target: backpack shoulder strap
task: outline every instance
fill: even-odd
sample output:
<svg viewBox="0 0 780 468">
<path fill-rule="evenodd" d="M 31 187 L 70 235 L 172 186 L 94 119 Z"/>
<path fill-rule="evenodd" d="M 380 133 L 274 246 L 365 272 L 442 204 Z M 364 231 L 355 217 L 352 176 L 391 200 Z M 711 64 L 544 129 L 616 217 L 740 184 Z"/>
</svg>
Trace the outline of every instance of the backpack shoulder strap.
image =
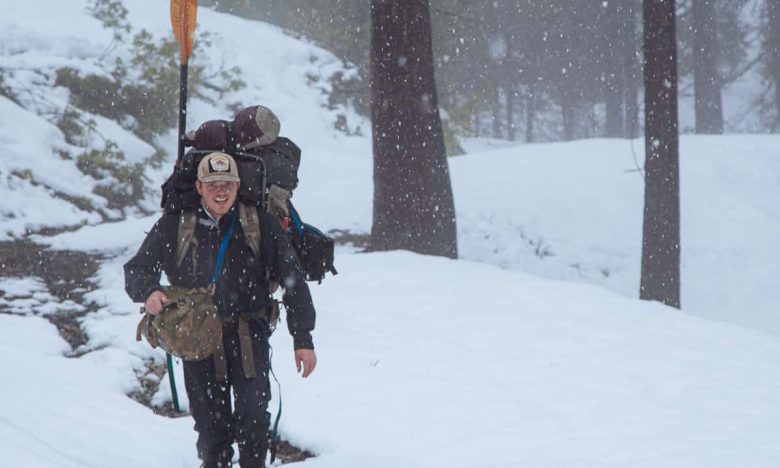
<svg viewBox="0 0 780 468">
<path fill-rule="evenodd" d="M 260 225 L 257 210 L 254 206 L 247 205 L 239 201 L 239 218 L 244 234 L 246 242 L 256 257 L 260 257 L 260 242 L 261 238 Z"/>
<path fill-rule="evenodd" d="M 197 241 L 194 236 L 196 223 L 197 222 L 196 213 L 194 210 L 185 210 L 180 215 L 177 236 L 177 241 L 175 257 L 176 265 L 180 266 L 188 251 L 191 245 L 197 245 Z"/>
</svg>

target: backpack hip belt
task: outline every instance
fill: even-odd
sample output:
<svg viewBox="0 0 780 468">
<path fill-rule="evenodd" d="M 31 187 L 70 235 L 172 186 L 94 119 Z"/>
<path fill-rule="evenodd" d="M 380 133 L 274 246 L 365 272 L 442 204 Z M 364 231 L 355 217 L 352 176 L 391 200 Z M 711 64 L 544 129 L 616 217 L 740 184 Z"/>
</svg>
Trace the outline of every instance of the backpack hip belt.
<svg viewBox="0 0 780 468">
<path fill-rule="evenodd" d="M 274 304 L 254 314 L 239 314 L 237 319 L 238 325 L 239 345 L 244 373 L 247 379 L 257 377 L 254 359 L 251 335 L 249 327 L 249 321 L 255 318 L 264 319 L 272 332 L 279 318 L 278 302 L 274 300 Z M 221 340 L 214 352 L 214 361 L 217 380 L 224 382 L 227 381 L 227 364 L 223 345 Z M 237 320 L 232 317 L 222 319 L 223 323 L 229 324 L 233 323 Z"/>
</svg>

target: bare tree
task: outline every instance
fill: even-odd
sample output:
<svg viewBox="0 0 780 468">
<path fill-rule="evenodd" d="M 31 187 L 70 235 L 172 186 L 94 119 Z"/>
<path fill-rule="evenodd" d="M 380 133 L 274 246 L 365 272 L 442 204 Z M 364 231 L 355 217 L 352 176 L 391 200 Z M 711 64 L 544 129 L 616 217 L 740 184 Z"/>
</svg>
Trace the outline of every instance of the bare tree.
<svg viewBox="0 0 780 468">
<path fill-rule="evenodd" d="M 455 213 L 434 75 L 429 5 L 428 0 L 371 0 L 371 106 L 374 164 L 374 199 L 371 250 L 406 249 L 421 253 L 445 256 L 455 258 L 457 254 Z"/>
<path fill-rule="evenodd" d="M 644 0 L 643 9 L 644 31 L 643 35 L 645 100 L 645 183 L 643 233 L 640 298 L 659 301 L 674 307 L 680 308 L 680 225 L 679 190 L 679 156 L 677 90 L 677 60 L 675 18 L 675 0 Z"/>
<path fill-rule="evenodd" d="M 721 79 L 718 67 L 718 24 L 715 17 L 716 11 L 716 0 L 693 0 L 692 11 L 694 32 L 693 45 L 694 79 L 696 133 L 705 134 L 723 134 L 723 118 L 721 88 Z"/>
</svg>

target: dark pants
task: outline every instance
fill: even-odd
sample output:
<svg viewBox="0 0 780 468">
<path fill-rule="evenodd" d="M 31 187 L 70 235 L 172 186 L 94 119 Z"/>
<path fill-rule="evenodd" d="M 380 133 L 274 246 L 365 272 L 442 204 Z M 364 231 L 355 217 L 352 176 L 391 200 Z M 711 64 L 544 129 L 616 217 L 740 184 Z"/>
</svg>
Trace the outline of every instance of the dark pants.
<svg viewBox="0 0 780 468">
<path fill-rule="evenodd" d="M 183 365 L 186 389 L 190 404 L 190 410 L 195 422 L 194 428 L 198 433 L 197 449 L 199 457 L 207 468 L 225 467 L 230 466 L 233 454 L 232 442 L 237 441 L 239 448 L 239 463 L 242 468 L 263 467 L 269 442 L 270 413 L 266 411 L 270 398 L 268 333 L 261 323 L 252 321 L 250 325 L 257 378 L 246 379 L 243 369 L 236 323 L 223 324 L 223 340 L 228 373 L 227 382 L 217 382 L 213 358 L 197 361 L 184 361 Z M 231 408 L 230 387 L 232 386 L 235 402 L 235 412 Z"/>
</svg>

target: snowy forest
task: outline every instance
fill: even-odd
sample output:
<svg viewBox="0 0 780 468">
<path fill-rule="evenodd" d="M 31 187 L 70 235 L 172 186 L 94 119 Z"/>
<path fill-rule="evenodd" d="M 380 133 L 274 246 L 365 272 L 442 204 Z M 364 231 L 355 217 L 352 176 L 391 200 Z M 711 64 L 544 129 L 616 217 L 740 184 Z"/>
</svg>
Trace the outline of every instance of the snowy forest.
<svg viewBox="0 0 780 468">
<path fill-rule="evenodd" d="M 0 1 L 0 368 L 0 466 L 41 467 L 299 466 L 303 468 L 776 467 L 780 454 L 780 159 L 780 0 L 72 0 Z M 208 351 L 188 354 L 169 342 L 191 337 L 165 318 L 186 309 L 210 322 Z"/>
<path fill-rule="evenodd" d="M 430 7 L 436 75 L 442 108 L 446 110 L 451 131 L 459 135 L 526 141 L 557 141 L 593 137 L 634 137 L 642 133 L 642 0 L 546 1 L 506 0 L 431 0 Z M 778 106 L 778 54 L 779 6 L 771 0 L 678 0 L 676 4 L 677 42 L 679 61 L 680 94 L 690 108 L 680 109 L 686 118 L 681 128 L 682 133 L 776 132 L 780 125 Z M 360 109 L 367 110 L 369 57 L 370 2 L 345 0 L 316 0 L 268 1 L 222 0 L 203 3 L 215 5 L 216 10 L 273 23 L 309 39 L 359 67 L 360 77 L 339 90 Z M 728 87 L 744 88 L 735 93 L 722 94 Z"/>
</svg>

